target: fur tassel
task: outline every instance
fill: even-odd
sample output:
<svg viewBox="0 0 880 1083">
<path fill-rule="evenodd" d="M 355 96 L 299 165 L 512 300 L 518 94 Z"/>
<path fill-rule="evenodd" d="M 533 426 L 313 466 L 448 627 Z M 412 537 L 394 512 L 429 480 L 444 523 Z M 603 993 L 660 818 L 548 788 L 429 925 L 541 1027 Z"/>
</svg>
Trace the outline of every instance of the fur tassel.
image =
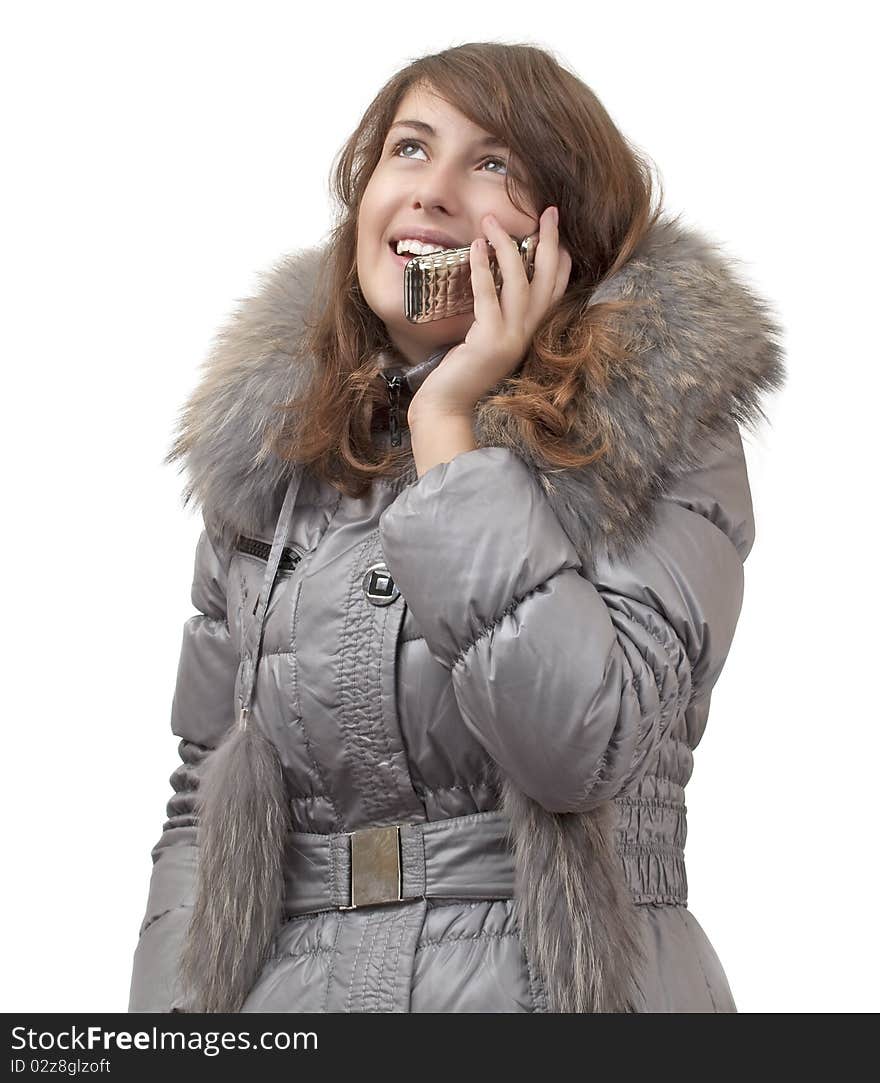
<svg viewBox="0 0 880 1083">
<path fill-rule="evenodd" d="M 517 885 L 515 906 L 525 949 L 545 985 L 552 1013 L 627 1013 L 643 1011 L 644 998 L 638 975 L 646 963 L 644 928 L 612 841 L 616 814 L 612 800 L 584 813 L 550 813 L 503 778 L 502 798 L 515 858 Z"/>
<path fill-rule="evenodd" d="M 180 976 L 189 1012 L 237 1013 L 258 977 L 281 922 L 283 909 L 283 855 L 290 819 L 280 761 L 274 747 L 251 718 L 249 724 L 236 723 L 210 756 L 198 792 L 199 819 L 196 899 L 180 962 Z"/>
</svg>

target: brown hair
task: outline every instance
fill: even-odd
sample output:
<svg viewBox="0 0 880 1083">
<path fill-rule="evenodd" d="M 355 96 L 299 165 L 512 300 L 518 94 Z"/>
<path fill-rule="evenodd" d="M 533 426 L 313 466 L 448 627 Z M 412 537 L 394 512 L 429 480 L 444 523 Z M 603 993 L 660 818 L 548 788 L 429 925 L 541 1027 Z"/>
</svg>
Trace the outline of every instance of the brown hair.
<svg viewBox="0 0 880 1083">
<path fill-rule="evenodd" d="M 568 468 L 585 465 L 604 455 L 607 444 L 592 449 L 574 445 L 570 437 L 574 403 L 583 385 L 604 385 L 613 366 L 626 355 L 617 317 L 636 302 L 623 299 L 588 305 L 595 288 L 629 259 L 662 211 L 650 209 L 654 190 L 648 161 L 628 143 L 591 89 L 543 49 L 527 45 L 470 43 L 417 59 L 390 79 L 374 99 L 331 170 L 331 188 L 341 205 L 314 300 L 322 309 L 305 322 L 308 330 L 300 346 L 316 359 L 316 376 L 307 394 L 281 407 L 290 413 L 274 448 L 283 459 L 296 456 L 339 490 L 362 497 L 375 476 L 396 476 L 411 456 L 405 447 L 380 454 L 371 434 L 374 410 L 386 400 L 385 384 L 378 375 L 377 353 L 391 346 L 385 326 L 367 304 L 359 288 L 356 269 L 357 217 L 363 192 L 381 156 L 389 128 L 403 95 L 413 86 L 426 87 L 510 147 L 513 158 L 529 172 L 522 178 L 509 166 L 506 180 L 508 195 L 516 208 L 518 183 L 526 184 L 539 213 L 549 203 L 560 207 L 560 239 L 573 256 L 566 294 L 545 314 L 519 371 L 502 382 L 502 391 L 480 401 L 508 413 L 522 444 L 549 467 Z"/>
</svg>

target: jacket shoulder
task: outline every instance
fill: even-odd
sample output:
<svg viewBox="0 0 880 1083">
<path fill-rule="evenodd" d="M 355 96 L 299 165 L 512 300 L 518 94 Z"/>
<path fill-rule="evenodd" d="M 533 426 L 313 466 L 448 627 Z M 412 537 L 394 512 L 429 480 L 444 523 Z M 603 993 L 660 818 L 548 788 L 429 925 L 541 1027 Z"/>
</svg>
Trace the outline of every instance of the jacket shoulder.
<svg viewBox="0 0 880 1083">
<path fill-rule="evenodd" d="M 700 515 L 714 524 L 733 544 L 742 561 L 746 561 L 755 539 L 754 510 L 742 437 L 739 426 L 734 421 L 704 442 L 698 462 L 680 474 L 670 486 L 663 499 Z"/>
</svg>

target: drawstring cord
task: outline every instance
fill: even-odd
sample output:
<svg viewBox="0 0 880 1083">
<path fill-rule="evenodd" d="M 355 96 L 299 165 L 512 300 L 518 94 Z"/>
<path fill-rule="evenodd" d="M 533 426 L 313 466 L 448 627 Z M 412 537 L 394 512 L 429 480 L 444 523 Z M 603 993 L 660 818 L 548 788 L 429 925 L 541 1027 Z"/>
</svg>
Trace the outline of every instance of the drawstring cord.
<svg viewBox="0 0 880 1083">
<path fill-rule="evenodd" d="M 262 587 L 256 603 L 255 614 L 246 631 L 241 667 L 242 677 L 240 686 L 238 726 L 242 730 L 247 727 L 254 690 L 255 671 L 262 645 L 263 629 L 270 596 L 292 521 L 294 509 L 304 470 L 302 463 L 294 466 L 277 522 Z"/>
</svg>

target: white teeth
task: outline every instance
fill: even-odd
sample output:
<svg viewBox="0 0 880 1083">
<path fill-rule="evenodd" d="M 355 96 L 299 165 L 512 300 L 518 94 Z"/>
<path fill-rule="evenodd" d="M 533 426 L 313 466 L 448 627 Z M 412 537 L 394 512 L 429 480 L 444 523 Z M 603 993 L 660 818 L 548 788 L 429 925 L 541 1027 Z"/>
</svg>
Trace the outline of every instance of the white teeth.
<svg viewBox="0 0 880 1083">
<path fill-rule="evenodd" d="M 397 241 L 396 248 L 398 255 L 407 252 L 414 254 L 425 254 L 444 250 L 443 245 L 434 245 L 420 242 L 413 239 L 402 239 Z"/>
</svg>

